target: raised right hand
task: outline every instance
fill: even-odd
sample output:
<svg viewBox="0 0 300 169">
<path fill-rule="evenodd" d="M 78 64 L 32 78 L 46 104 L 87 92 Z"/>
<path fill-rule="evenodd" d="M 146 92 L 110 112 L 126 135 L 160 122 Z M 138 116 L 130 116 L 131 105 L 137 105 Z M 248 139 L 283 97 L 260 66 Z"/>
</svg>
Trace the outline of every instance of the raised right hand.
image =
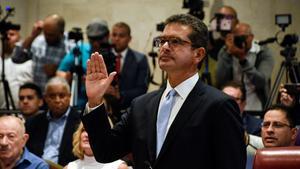
<svg viewBox="0 0 300 169">
<path fill-rule="evenodd" d="M 103 101 L 103 97 L 107 89 L 108 89 L 116 74 L 116 72 L 112 72 L 108 76 L 106 66 L 103 59 L 102 54 L 101 56 L 98 52 L 94 52 L 91 56 L 87 63 L 87 71 L 85 85 L 86 83 L 86 95 L 87 93 L 89 107 L 94 107 L 100 105 Z"/>
</svg>

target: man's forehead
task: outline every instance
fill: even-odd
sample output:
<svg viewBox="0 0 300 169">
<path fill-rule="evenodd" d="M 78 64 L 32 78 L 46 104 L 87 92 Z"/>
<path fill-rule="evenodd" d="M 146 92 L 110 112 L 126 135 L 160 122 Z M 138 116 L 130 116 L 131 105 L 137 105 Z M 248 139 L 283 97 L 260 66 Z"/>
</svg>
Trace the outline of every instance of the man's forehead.
<svg viewBox="0 0 300 169">
<path fill-rule="evenodd" d="M 191 32 L 192 30 L 190 26 L 181 24 L 179 23 L 171 23 L 166 25 L 162 34 L 162 36 L 178 36 L 176 37 L 184 36 L 188 36 Z"/>
<path fill-rule="evenodd" d="M 264 117 L 264 121 L 269 120 L 275 120 L 279 121 L 281 120 L 283 121 L 287 121 L 286 114 L 284 111 L 280 110 L 270 110 L 268 111 L 267 111 Z"/>
</svg>

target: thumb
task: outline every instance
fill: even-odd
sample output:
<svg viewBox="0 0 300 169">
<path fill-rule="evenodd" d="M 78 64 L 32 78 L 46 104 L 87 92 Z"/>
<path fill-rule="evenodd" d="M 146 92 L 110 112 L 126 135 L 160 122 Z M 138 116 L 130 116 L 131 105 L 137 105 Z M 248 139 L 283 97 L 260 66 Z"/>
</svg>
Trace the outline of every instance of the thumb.
<svg viewBox="0 0 300 169">
<path fill-rule="evenodd" d="M 108 77 L 109 84 L 111 84 L 111 82 L 112 82 L 114 78 L 117 73 L 114 71 L 115 72 L 111 72 Z"/>
</svg>

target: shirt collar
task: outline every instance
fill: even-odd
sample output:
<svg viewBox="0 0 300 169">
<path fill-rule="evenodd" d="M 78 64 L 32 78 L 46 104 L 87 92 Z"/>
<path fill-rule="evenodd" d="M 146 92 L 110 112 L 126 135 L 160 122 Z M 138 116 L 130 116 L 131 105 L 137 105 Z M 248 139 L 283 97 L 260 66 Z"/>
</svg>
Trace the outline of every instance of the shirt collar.
<svg viewBox="0 0 300 169">
<path fill-rule="evenodd" d="M 116 55 L 121 54 L 122 58 L 125 58 L 126 54 L 127 54 L 128 48 L 127 48 L 120 53 L 117 53 L 113 47 L 112 51 L 115 56 L 118 56 Z"/>
<path fill-rule="evenodd" d="M 199 79 L 199 77 L 198 73 L 195 73 L 194 75 L 182 82 L 173 89 L 177 92 L 177 93 L 182 99 L 186 99 L 189 94 L 196 84 Z M 164 92 L 164 96 L 165 95 L 171 90 L 172 90 L 172 88 L 168 80 L 167 85 L 167 86 Z"/>
<path fill-rule="evenodd" d="M 257 42 L 253 40 L 252 43 L 252 45 L 249 51 L 249 52 L 254 53 L 258 53 L 260 51 L 260 47 L 257 43 Z"/>
<path fill-rule="evenodd" d="M 22 163 L 26 163 L 24 162 L 31 164 L 31 160 L 29 154 L 29 150 L 28 152 L 27 148 L 23 148 L 23 152 L 20 158 L 17 162 L 15 166 L 17 166 Z"/>
<path fill-rule="evenodd" d="M 66 112 L 67 113 L 65 113 L 58 119 L 66 119 L 70 112 L 70 107 L 69 107 Z M 50 115 L 50 111 L 48 111 L 46 115 L 48 120 L 51 121 L 52 120 L 56 120 Z"/>
</svg>

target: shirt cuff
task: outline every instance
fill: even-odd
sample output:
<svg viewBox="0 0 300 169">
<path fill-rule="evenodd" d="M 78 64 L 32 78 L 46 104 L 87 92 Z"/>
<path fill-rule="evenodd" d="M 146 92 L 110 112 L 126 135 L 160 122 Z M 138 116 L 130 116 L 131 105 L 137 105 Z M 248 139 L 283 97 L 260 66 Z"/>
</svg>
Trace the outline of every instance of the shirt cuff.
<svg viewBox="0 0 300 169">
<path fill-rule="evenodd" d="M 86 104 L 84 114 L 85 115 L 89 114 L 91 112 L 104 104 L 105 103 L 102 103 L 99 105 L 91 108 L 91 106 L 90 108 L 87 102 Z"/>
</svg>

